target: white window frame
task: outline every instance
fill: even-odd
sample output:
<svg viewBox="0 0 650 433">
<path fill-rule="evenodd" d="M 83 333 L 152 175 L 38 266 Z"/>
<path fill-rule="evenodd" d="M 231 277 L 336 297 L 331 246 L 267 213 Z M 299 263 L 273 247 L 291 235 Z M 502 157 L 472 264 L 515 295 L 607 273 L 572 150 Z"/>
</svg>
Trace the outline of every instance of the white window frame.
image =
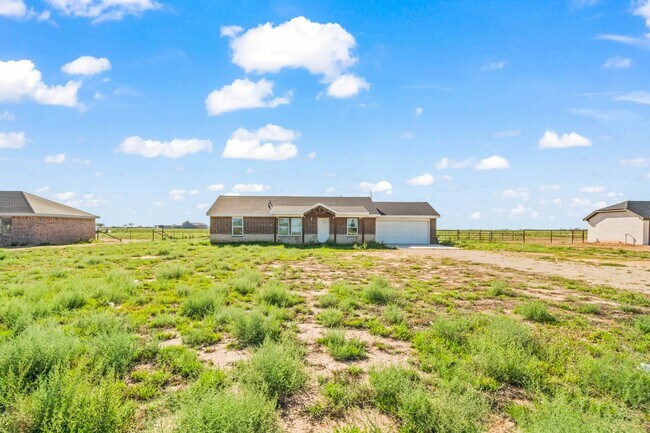
<svg viewBox="0 0 650 433">
<path fill-rule="evenodd" d="M 302 218 L 288 217 L 278 217 L 278 228 L 277 233 L 279 237 L 298 237 L 302 236 L 303 232 L 303 225 Z M 300 233 L 293 233 L 293 221 L 296 220 L 300 222 Z M 286 220 L 288 224 L 286 228 L 287 228 L 287 232 L 284 234 L 280 232 L 281 227 L 280 220 Z"/>
<path fill-rule="evenodd" d="M 244 236 L 244 218 L 242 217 L 232 217 L 231 220 L 231 235 L 234 237 L 240 237 Z M 239 228 L 241 227 L 241 233 L 242 234 L 235 234 L 235 228 Z M 235 225 L 235 220 L 241 220 L 241 225 Z"/>
<path fill-rule="evenodd" d="M 11 234 L 12 230 L 12 218 L 8 217 L 10 218 L 0 218 L 0 235 L 7 235 Z"/>
<path fill-rule="evenodd" d="M 359 229 L 360 219 L 356 217 L 350 217 L 352 218 L 347 218 L 346 223 L 346 232 L 347 236 L 359 236 Z M 350 223 L 352 220 L 356 220 L 356 233 L 351 235 L 350 230 Z"/>
</svg>

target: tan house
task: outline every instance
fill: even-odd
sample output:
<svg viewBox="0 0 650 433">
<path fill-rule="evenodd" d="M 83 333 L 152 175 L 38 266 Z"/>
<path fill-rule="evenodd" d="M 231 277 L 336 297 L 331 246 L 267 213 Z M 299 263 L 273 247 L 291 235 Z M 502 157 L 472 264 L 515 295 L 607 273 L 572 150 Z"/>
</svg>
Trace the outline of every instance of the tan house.
<svg viewBox="0 0 650 433">
<path fill-rule="evenodd" d="M 263 242 L 303 244 L 326 243 L 349 244 L 375 241 L 390 244 L 437 244 L 436 221 L 440 216 L 430 204 L 425 202 L 376 202 L 368 197 L 236 196 L 219 196 L 207 213 L 210 218 L 210 238 L 213 243 L 248 242 Z"/>
<path fill-rule="evenodd" d="M 593 212 L 583 219 L 588 223 L 588 242 L 619 243 L 638 245 L 650 245 L 650 201 L 626 201 L 617 204 L 599 209 Z"/>
<path fill-rule="evenodd" d="M 95 221 L 98 217 L 89 213 L 21 191 L 0 191 L 0 246 L 29 245 L 56 244 L 66 244 L 92 240 L 95 235 Z"/>
</svg>

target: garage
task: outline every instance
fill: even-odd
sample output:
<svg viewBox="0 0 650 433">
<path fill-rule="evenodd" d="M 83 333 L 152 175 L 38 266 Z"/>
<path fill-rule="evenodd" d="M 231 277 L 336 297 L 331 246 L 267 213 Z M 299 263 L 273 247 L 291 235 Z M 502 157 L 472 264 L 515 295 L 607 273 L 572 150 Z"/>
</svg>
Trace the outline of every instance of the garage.
<svg viewBox="0 0 650 433">
<path fill-rule="evenodd" d="M 429 220 L 406 220 L 384 219 L 377 219 L 376 226 L 376 237 L 377 241 L 387 244 L 415 244 L 420 245 L 429 244 Z"/>
</svg>

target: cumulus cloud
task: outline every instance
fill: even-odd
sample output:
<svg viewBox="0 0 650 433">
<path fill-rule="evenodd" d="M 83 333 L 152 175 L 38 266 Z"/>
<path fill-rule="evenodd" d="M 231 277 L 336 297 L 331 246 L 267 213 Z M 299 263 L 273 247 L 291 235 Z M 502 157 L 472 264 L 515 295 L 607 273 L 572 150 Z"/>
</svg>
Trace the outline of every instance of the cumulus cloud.
<svg viewBox="0 0 650 433">
<path fill-rule="evenodd" d="M 322 76 L 323 82 L 330 84 L 327 90 L 328 95 L 338 98 L 352 97 L 370 86 L 365 79 L 348 73 L 348 69 L 358 61 L 351 53 L 356 44 L 355 38 L 337 23 L 317 23 L 301 16 L 275 26 L 271 23 L 266 23 L 245 31 L 240 26 L 228 26 L 220 28 L 222 36 L 229 37 L 233 63 L 243 68 L 246 72 L 269 73 L 276 73 L 286 68 L 293 69 L 304 68 L 312 74 Z"/>
<path fill-rule="evenodd" d="M 615 56 L 606 60 L 602 67 L 606 69 L 621 69 L 630 68 L 632 64 L 631 59 L 627 58 L 623 58 L 619 56 Z"/>
<path fill-rule="evenodd" d="M 515 189 L 507 189 L 502 192 L 501 195 L 502 198 L 511 199 L 520 199 L 527 202 L 530 198 L 530 193 L 529 189 L 525 188 L 517 188 Z"/>
<path fill-rule="evenodd" d="M 225 187 L 224 184 L 211 184 L 213 185 L 209 185 L 206 189 L 213 192 L 220 191 L 224 190 Z"/>
<path fill-rule="evenodd" d="M 56 105 L 70 107 L 78 107 L 77 92 L 81 86 L 81 82 L 77 81 L 70 81 L 63 85 L 48 86 L 43 82 L 41 73 L 30 60 L 8 61 L 0 61 L 0 102 L 9 103 L 17 103 L 26 100 L 31 100 L 40 104 L 47 105 Z"/>
<path fill-rule="evenodd" d="M 58 200 L 69 200 L 77 196 L 75 192 L 68 191 L 70 192 L 65 192 L 54 194 L 54 196 L 52 196 Z"/>
<path fill-rule="evenodd" d="M 619 161 L 619 165 L 623 167 L 644 167 L 650 165 L 650 158 L 640 157 L 635 158 L 625 159 L 620 159 Z"/>
<path fill-rule="evenodd" d="M 547 130 L 539 140 L 538 145 L 539 149 L 555 149 L 577 147 L 589 147 L 592 145 L 591 141 L 587 138 L 574 132 L 566 134 L 560 135 L 554 131 Z"/>
<path fill-rule="evenodd" d="M 539 186 L 539 190 L 543 192 L 552 192 L 559 191 L 562 189 L 561 185 L 555 184 L 549 184 L 545 185 L 541 185 Z"/>
<path fill-rule="evenodd" d="M 0 16 L 4 17 L 13 18 L 21 18 L 26 16 L 28 12 L 27 7 L 23 0 L 0 0 Z"/>
<path fill-rule="evenodd" d="M 407 181 L 408 184 L 418 186 L 425 186 L 432 185 L 434 182 L 434 178 L 432 174 L 428 173 L 421 175 L 412 178 Z"/>
<path fill-rule="evenodd" d="M 475 212 L 474 212 L 470 215 L 470 219 L 473 220 L 480 220 L 482 217 L 481 212 L 477 211 Z"/>
<path fill-rule="evenodd" d="M 75 60 L 64 65 L 61 69 L 63 72 L 69 75 L 75 75 L 92 76 L 111 69 L 110 61 L 106 58 L 98 58 L 91 56 L 81 56 Z"/>
<path fill-rule="evenodd" d="M 274 92 L 273 93 L 274 82 L 265 79 L 261 79 L 257 82 L 246 79 L 237 79 L 231 84 L 223 86 L 222 88 L 211 92 L 206 99 L 205 104 L 209 115 L 216 116 L 228 112 L 242 109 L 263 108 L 273 108 L 290 102 L 290 93 L 283 97 L 273 98 Z"/>
<path fill-rule="evenodd" d="M 93 194 L 87 193 L 89 194 L 84 194 L 80 197 L 73 200 L 68 200 L 64 203 L 69 206 L 84 208 L 95 208 L 103 205 L 109 203 L 105 199 L 97 197 Z"/>
<path fill-rule="evenodd" d="M 169 196 L 172 201 L 180 201 L 184 200 L 186 192 L 186 190 L 182 189 L 173 189 L 169 191 Z"/>
<path fill-rule="evenodd" d="M 260 193 L 268 190 L 272 188 L 267 185 L 259 183 L 253 183 L 249 184 L 237 184 L 232 188 L 232 192 L 231 194 L 235 195 L 241 193 Z"/>
<path fill-rule="evenodd" d="M 60 153 L 58 154 L 50 155 L 46 155 L 43 160 L 45 163 L 50 164 L 63 164 L 66 160 L 66 154 L 64 153 Z"/>
<path fill-rule="evenodd" d="M 634 92 L 631 92 L 618 95 L 615 99 L 619 101 L 632 102 L 645 105 L 650 105 L 650 92 L 642 91 L 638 91 Z"/>
<path fill-rule="evenodd" d="M 414 114 L 417 118 L 418 117 L 422 115 L 424 111 L 423 107 L 417 107 L 414 112 Z"/>
<path fill-rule="evenodd" d="M 621 43 L 642 48 L 650 48 L 650 33 L 646 33 L 644 36 L 638 37 L 616 34 L 603 34 L 596 37 L 599 39 L 612 41 Z M 638 16 L 645 20 L 646 27 L 650 28 L 650 0 L 642 0 L 634 2 L 636 7 L 633 11 L 633 15 Z"/>
<path fill-rule="evenodd" d="M 492 71 L 504 69 L 506 65 L 506 61 L 499 61 L 497 62 L 492 62 L 485 65 L 480 69 L 483 71 Z"/>
<path fill-rule="evenodd" d="M 255 131 L 250 131 L 243 128 L 237 129 L 231 136 L 227 143 L 222 155 L 223 158 L 247 159 L 273 161 L 285 160 L 293 158 L 297 155 L 297 147 L 291 141 L 295 140 L 299 135 L 296 131 L 290 129 L 286 129 L 276 125 L 269 124 Z"/>
<path fill-rule="evenodd" d="M 477 164 L 473 167 L 477 170 L 485 170 L 506 169 L 510 169 L 510 164 L 508 160 L 498 155 L 493 156 L 489 157 L 483 159 Z"/>
<path fill-rule="evenodd" d="M 450 159 L 444 156 L 440 161 L 434 164 L 435 168 L 440 170 L 449 169 L 460 169 L 465 168 L 471 166 L 474 161 L 472 158 L 467 159 L 462 161 L 455 161 Z"/>
<path fill-rule="evenodd" d="M 332 97 L 341 99 L 342 98 L 348 98 L 357 95 L 362 90 L 367 90 L 371 87 L 364 78 L 351 74 L 344 74 L 335 79 L 327 88 L 327 94 Z"/>
<path fill-rule="evenodd" d="M 0 149 L 5 148 L 14 149 L 18 149 L 23 148 L 27 141 L 24 132 L 9 132 L 5 133 L 0 131 Z"/>
<path fill-rule="evenodd" d="M 170 158 L 176 158 L 204 151 L 212 152 L 212 144 L 210 140 L 196 139 L 174 139 L 170 141 L 145 140 L 138 136 L 133 136 L 126 139 L 119 145 L 118 150 L 123 153 L 138 155 L 148 158 L 154 158 L 160 156 L 164 156 Z"/>
<path fill-rule="evenodd" d="M 584 187 L 580 188 L 580 192 L 587 193 L 601 193 L 605 192 L 605 187 L 603 186 L 586 186 L 588 187 Z"/>
<path fill-rule="evenodd" d="M 12 121 L 16 118 L 14 114 L 6 110 L 0 113 L 0 121 Z"/>
<path fill-rule="evenodd" d="M 110 20 L 120 20 L 129 15 L 139 16 L 144 12 L 161 8 L 161 4 L 154 0 L 46 0 L 52 7 L 65 15 L 80 17 L 91 18 L 94 23 Z"/>
<path fill-rule="evenodd" d="M 370 192 L 384 193 L 384 194 L 388 195 L 392 194 L 392 184 L 387 181 L 383 180 L 376 183 L 366 182 L 361 182 L 359 186 L 363 191 Z"/>
</svg>

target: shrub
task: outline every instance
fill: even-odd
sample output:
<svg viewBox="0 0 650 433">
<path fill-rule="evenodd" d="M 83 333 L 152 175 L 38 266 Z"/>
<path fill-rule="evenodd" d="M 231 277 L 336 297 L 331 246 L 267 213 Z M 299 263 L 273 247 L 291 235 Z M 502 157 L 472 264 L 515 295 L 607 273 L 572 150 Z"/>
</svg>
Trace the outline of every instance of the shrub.
<svg viewBox="0 0 650 433">
<path fill-rule="evenodd" d="M 533 301 L 521 305 L 516 308 L 515 312 L 522 315 L 528 320 L 541 323 L 551 323 L 556 321 L 555 317 L 550 314 L 547 310 L 546 306 L 543 302 L 537 301 Z"/>
<path fill-rule="evenodd" d="M 634 324 L 637 329 L 643 333 L 647 334 L 650 333 L 650 315 L 641 315 L 635 320 Z"/>
<path fill-rule="evenodd" d="M 650 407 L 650 374 L 640 368 L 634 363 L 626 360 L 616 359 L 611 356 L 599 359 L 589 359 L 582 361 L 579 365 L 579 376 L 582 383 L 619 400 L 632 407 L 640 409 Z"/>
<path fill-rule="evenodd" d="M 262 303 L 282 308 L 295 305 L 298 301 L 282 283 L 272 281 L 263 286 L 259 293 L 259 299 Z"/>
<path fill-rule="evenodd" d="M 128 389 L 128 395 L 133 398 L 144 401 L 150 400 L 158 396 L 163 386 L 169 381 L 171 374 L 165 371 L 157 370 L 152 371 L 136 371 L 130 374 L 131 379 L 134 383 Z"/>
<path fill-rule="evenodd" d="M 258 311 L 251 311 L 250 313 L 240 312 L 234 314 L 232 325 L 232 332 L 242 345 L 259 345 L 263 343 L 266 338 L 277 339 L 280 334 L 280 326 L 277 320 L 264 316 L 264 314 Z"/>
<path fill-rule="evenodd" d="M 160 268 L 157 274 L 157 277 L 162 280 L 179 280 L 184 276 L 189 274 L 190 272 L 189 270 L 177 264 L 167 264 Z"/>
<path fill-rule="evenodd" d="M 18 415 L 14 418 L 10 417 L 10 432 L 95 432 L 110 433 L 127 432 L 134 411 L 131 404 L 123 398 L 123 384 L 111 378 L 95 378 L 79 369 L 71 370 L 57 368 L 39 385 L 38 389 L 17 408 Z"/>
<path fill-rule="evenodd" d="M 577 310 L 581 313 L 585 314 L 600 315 L 602 312 L 600 306 L 596 304 L 591 303 L 587 303 L 579 306 Z"/>
<path fill-rule="evenodd" d="M 241 392 L 225 391 L 208 393 L 196 398 L 189 399 L 182 409 L 178 431 L 180 433 L 280 433 L 280 429 L 275 411 L 275 402 L 268 400 L 262 395 L 256 392 L 247 390 Z"/>
<path fill-rule="evenodd" d="M 7 328 L 19 333 L 33 323 L 34 315 L 33 306 L 25 301 L 19 300 L 12 300 L 0 309 L 0 320 Z"/>
<path fill-rule="evenodd" d="M 371 370 L 369 376 L 370 382 L 376 393 L 373 402 L 377 408 L 390 414 L 397 414 L 399 407 L 399 403 L 403 393 L 412 391 L 419 379 L 416 372 L 397 366 L 391 366 L 378 370 Z"/>
<path fill-rule="evenodd" d="M 294 344 L 287 342 L 273 342 L 267 339 L 255 352 L 244 366 L 241 379 L 244 383 L 255 388 L 271 399 L 282 401 L 289 395 L 303 387 L 307 378 L 300 350 Z"/>
<path fill-rule="evenodd" d="M 317 319 L 320 324 L 326 327 L 334 328 L 342 325 L 344 316 L 341 311 L 333 308 L 329 308 L 322 311 L 317 315 Z"/>
<path fill-rule="evenodd" d="M 383 308 L 382 312 L 382 316 L 385 321 L 390 324 L 393 325 L 405 323 L 406 321 L 403 310 L 398 306 L 393 304 L 389 304 Z"/>
<path fill-rule="evenodd" d="M 398 297 L 396 292 L 384 278 L 375 278 L 363 289 L 363 297 L 370 303 L 380 305 L 384 305 L 395 302 Z"/>
<path fill-rule="evenodd" d="M 320 308 L 333 308 L 337 307 L 339 303 L 338 299 L 335 294 L 329 293 L 319 296 L 317 304 Z"/>
<path fill-rule="evenodd" d="M 198 377 L 204 369 L 203 364 L 199 361 L 195 352 L 182 346 L 170 346 L 159 349 L 158 358 L 162 365 L 169 367 L 172 372 L 187 378 L 194 377 Z"/>
<path fill-rule="evenodd" d="M 70 291 L 66 292 L 63 292 L 56 296 L 53 301 L 55 311 L 72 310 L 83 307 L 86 303 L 87 300 L 85 295 L 79 292 L 75 291 Z"/>
<path fill-rule="evenodd" d="M 243 295 L 250 294 L 256 292 L 259 287 L 261 279 L 261 275 L 257 272 L 252 270 L 243 270 L 238 273 L 231 281 L 231 285 L 234 290 L 239 293 Z"/>
<path fill-rule="evenodd" d="M 196 347 L 213 344 L 221 340 L 222 336 L 219 334 L 214 332 L 211 326 L 198 325 L 200 326 L 192 326 L 181 331 L 182 340 L 184 344 L 192 347 Z"/>
<path fill-rule="evenodd" d="M 102 368 L 105 373 L 112 371 L 121 374 L 125 373 L 134 363 L 137 358 L 139 349 L 139 342 L 136 336 L 125 331 L 110 331 L 98 334 L 96 338 L 92 341 L 90 350 L 93 361 Z"/>
<path fill-rule="evenodd" d="M 201 398 L 203 395 L 213 393 L 222 389 L 227 385 L 228 381 L 227 375 L 222 370 L 216 369 L 207 369 L 201 373 L 199 377 L 192 383 L 189 389 L 190 394 L 194 397 Z"/>
<path fill-rule="evenodd" d="M 193 293 L 186 298 L 181 307 L 181 311 L 184 316 L 194 319 L 201 319 L 214 312 L 217 306 L 223 303 L 224 297 L 222 293 L 212 290 Z"/>
<path fill-rule="evenodd" d="M 363 359 L 367 357 L 366 352 L 366 344 L 358 339 L 359 338 L 346 339 L 345 334 L 339 331 L 328 331 L 324 336 L 318 340 L 319 343 L 325 345 L 328 349 L 330 354 L 334 359 L 344 361 L 348 360 Z"/>
<path fill-rule="evenodd" d="M 491 282 L 490 286 L 487 291 L 488 295 L 492 297 L 507 296 L 511 296 L 513 295 L 512 291 L 508 287 L 508 283 L 504 281 L 500 280 L 496 280 Z"/>
</svg>

